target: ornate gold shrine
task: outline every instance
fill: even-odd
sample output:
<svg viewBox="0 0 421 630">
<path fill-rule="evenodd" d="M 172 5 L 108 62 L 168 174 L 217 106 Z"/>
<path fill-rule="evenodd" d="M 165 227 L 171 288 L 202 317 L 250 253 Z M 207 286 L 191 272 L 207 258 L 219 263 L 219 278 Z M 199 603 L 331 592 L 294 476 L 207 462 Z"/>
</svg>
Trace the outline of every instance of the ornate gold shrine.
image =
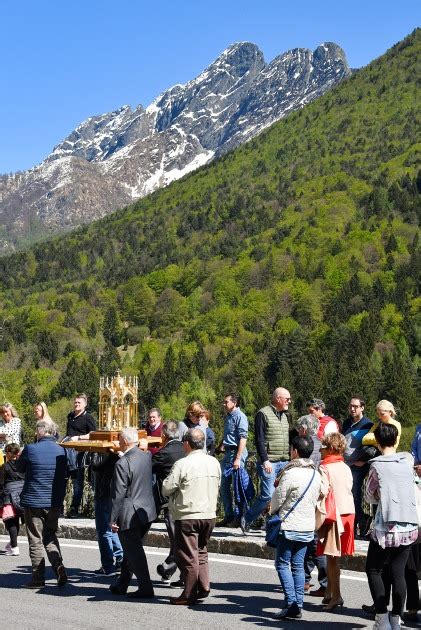
<svg viewBox="0 0 421 630">
<path fill-rule="evenodd" d="M 123 429 L 131 427 L 137 429 L 138 425 L 138 376 L 123 377 L 118 370 L 116 375 L 111 379 L 107 376 L 100 377 L 99 396 L 99 430 L 89 433 L 89 440 L 73 440 L 62 443 L 62 445 L 80 451 L 107 451 L 111 449 L 115 451 L 119 450 L 119 434 Z M 161 445 L 161 437 L 148 437 L 146 431 L 138 429 L 138 434 L 139 439 L 147 439 L 149 446 Z"/>
</svg>

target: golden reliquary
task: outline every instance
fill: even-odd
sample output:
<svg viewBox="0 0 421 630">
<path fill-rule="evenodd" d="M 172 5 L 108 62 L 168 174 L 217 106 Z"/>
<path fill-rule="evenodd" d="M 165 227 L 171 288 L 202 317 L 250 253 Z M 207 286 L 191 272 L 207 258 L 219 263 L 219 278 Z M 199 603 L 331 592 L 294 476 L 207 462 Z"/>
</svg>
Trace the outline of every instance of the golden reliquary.
<svg viewBox="0 0 421 630">
<path fill-rule="evenodd" d="M 100 377 L 99 398 L 99 430 L 89 433 L 89 440 L 74 440 L 63 442 L 62 445 L 80 451 L 94 451 L 99 452 L 111 449 L 115 451 L 119 450 L 118 436 L 122 430 L 129 427 L 138 428 L 138 376 L 122 376 L 118 370 L 116 374 L 112 379 L 107 376 Z M 156 446 L 161 444 L 161 437 L 147 437 L 146 431 L 138 430 L 139 439 L 147 439 L 149 446 Z"/>
</svg>

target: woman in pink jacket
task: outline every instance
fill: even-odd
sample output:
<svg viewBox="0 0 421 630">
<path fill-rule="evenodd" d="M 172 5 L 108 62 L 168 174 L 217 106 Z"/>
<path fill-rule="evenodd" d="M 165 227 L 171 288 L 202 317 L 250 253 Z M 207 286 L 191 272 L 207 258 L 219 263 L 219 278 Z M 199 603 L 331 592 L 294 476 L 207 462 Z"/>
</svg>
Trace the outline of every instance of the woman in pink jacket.
<svg viewBox="0 0 421 630">
<path fill-rule="evenodd" d="M 344 462 L 344 454 L 346 447 L 346 441 L 343 435 L 336 433 L 332 433 L 323 438 L 321 448 L 322 460 L 319 470 L 322 477 L 322 494 L 326 496 L 330 487 L 332 489 L 336 507 L 336 520 L 328 524 L 324 523 L 318 531 L 319 542 L 318 547 L 318 555 L 327 555 L 327 567 L 328 583 L 325 596 L 322 601 L 326 610 L 331 611 L 344 604 L 340 588 L 340 574 L 339 557 L 346 555 L 352 555 L 354 551 L 354 530 L 355 510 L 352 492 L 352 475 L 350 469 Z"/>
</svg>

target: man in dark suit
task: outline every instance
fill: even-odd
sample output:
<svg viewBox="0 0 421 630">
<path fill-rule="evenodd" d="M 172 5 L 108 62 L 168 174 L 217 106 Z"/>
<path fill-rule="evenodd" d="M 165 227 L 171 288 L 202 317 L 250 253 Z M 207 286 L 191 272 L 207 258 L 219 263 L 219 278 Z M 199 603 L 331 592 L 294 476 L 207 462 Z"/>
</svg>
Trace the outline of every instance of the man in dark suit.
<svg viewBox="0 0 421 630">
<path fill-rule="evenodd" d="M 170 549 L 169 554 L 165 560 L 157 566 L 157 571 L 164 582 L 168 582 L 177 569 L 175 557 L 175 523 L 168 509 L 168 499 L 161 494 L 162 484 L 163 480 L 168 476 L 174 463 L 185 456 L 185 451 L 182 443 L 179 439 L 178 423 L 172 420 L 163 423 L 162 432 L 162 436 L 163 446 L 156 452 L 152 455 L 152 470 L 156 477 L 156 495 L 163 509 L 164 519 L 168 534 L 170 543 Z M 183 585 L 180 579 L 177 583 L 171 585 L 178 586 Z"/>
<path fill-rule="evenodd" d="M 141 451 L 138 447 L 138 436 L 136 428 L 127 428 L 122 431 L 119 438 L 121 451 L 124 453 L 115 466 L 111 489 L 112 508 L 111 513 L 111 524 L 112 530 L 118 532 L 123 549 L 124 557 L 119 581 L 109 587 L 112 593 L 121 595 L 126 593 L 134 572 L 138 581 L 138 590 L 129 594 L 130 598 L 154 598 L 154 593 L 146 557 L 143 546 L 143 538 L 149 529 L 156 516 L 156 512 L 152 489 L 152 466 L 150 453 Z"/>
</svg>

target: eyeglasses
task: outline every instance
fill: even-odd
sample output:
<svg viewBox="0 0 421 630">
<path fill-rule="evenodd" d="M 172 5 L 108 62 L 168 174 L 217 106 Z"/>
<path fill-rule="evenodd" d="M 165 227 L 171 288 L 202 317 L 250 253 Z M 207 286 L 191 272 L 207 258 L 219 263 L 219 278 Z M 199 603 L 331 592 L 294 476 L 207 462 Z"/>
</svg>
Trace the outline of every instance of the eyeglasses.
<svg viewBox="0 0 421 630">
<path fill-rule="evenodd" d="M 354 409 L 361 407 L 361 405 L 354 405 L 350 404 L 349 407 L 349 408 Z"/>
<path fill-rule="evenodd" d="M 292 398 L 290 397 L 278 396 L 278 398 L 286 401 L 287 402 L 291 402 Z"/>
</svg>

